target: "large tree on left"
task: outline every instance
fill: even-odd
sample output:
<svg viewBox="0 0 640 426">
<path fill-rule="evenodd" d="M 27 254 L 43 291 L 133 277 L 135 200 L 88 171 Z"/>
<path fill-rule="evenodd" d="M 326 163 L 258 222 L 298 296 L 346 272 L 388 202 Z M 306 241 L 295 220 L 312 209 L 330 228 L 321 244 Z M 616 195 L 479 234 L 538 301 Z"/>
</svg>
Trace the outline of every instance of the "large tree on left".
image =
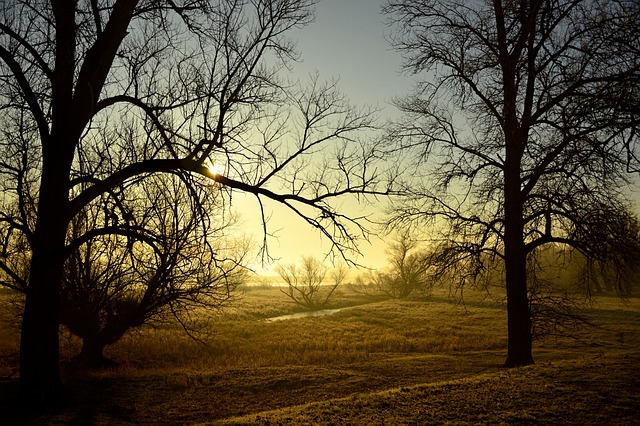
<svg viewBox="0 0 640 426">
<path fill-rule="evenodd" d="M 60 284 L 66 259 L 75 248 L 101 235 L 146 235 L 144 218 L 131 217 L 126 204 L 138 196 L 125 190 L 157 173 L 171 173 L 183 179 L 186 187 L 213 179 L 212 190 L 224 189 L 229 199 L 233 189 L 253 194 L 267 230 L 263 204 L 269 200 L 284 204 L 331 239 L 338 250 L 349 246 L 355 237 L 367 232 L 354 221 L 336 211 L 336 199 L 353 194 L 387 194 L 391 188 L 370 164 L 377 156 L 375 149 L 360 141 L 357 133 L 372 127 L 372 111 L 352 108 L 331 84 L 324 84 L 314 77 L 307 89 L 280 80 L 281 71 L 299 55 L 285 34 L 313 20 L 312 0 L 17 0 L 0 3 L 0 191 L 0 230 L 3 246 L 0 268 L 4 285 L 22 281 L 27 289 L 22 326 L 20 368 L 22 386 L 33 401 L 46 401 L 56 395 L 60 387 L 59 354 Z M 73 217 L 98 204 L 104 212 L 102 224 L 78 236 L 69 231 Z M 197 191 L 192 191 L 194 209 L 198 206 Z"/>
</svg>

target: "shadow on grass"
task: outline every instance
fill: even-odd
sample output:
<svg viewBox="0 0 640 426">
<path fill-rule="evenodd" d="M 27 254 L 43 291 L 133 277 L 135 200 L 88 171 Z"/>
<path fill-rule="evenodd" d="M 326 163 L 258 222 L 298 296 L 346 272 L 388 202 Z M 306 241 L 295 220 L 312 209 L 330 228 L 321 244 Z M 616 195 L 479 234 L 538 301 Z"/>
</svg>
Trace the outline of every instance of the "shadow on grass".
<svg viewBox="0 0 640 426">
<path fill-rule="evenodd" d="M 21 398 L 20 385 L 18 379 L 5 379 L 0 381 L 0 425 L 45 425 L 49 424 L 88 425 L 96 424 L 100 418 L 108 418 L 112 420 L 111 424 L 135 424 L 135 411 L 129 408 L 121 407 L 113 402 L 113 397 L 118 387 L 115 379 L 100 379 L 78 380 L 64 386 L 58 399 L 47 406 L 36 406 L 30 401 Z"/>
</svg>

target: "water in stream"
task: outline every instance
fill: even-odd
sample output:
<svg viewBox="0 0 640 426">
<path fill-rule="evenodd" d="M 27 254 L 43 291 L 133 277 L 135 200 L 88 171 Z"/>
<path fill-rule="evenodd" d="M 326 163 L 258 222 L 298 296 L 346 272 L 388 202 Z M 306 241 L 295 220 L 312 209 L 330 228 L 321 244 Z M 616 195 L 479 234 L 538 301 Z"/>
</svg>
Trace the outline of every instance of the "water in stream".
<svg viewBox="0 0 640 426">
<path fill-rule="evenodd" d="M 300 312 L 292 314 L 284 315 L 268 318 L 266 320 L 267 322 L 271 322 L 285 320 L 300 318 L 320 316 L 328 315 L 333 314 L 342 310 L 344 308 L 339 308 L 337 309 L 325 309 L 321 310 Z"/>
</svg>

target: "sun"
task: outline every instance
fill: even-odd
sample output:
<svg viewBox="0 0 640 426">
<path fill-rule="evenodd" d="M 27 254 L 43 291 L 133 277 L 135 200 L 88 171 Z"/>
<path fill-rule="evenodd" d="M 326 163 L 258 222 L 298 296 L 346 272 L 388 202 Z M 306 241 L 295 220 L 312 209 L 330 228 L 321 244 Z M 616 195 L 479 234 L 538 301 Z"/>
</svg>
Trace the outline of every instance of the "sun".
<svg viewBox="0 0 640 426">
<path fill-rule="evenodd" d="M 210 173 L 215 176 L 223 176 L 224 172 L 224 168 L 222 165 L 216 164 L 211 164 L 207 166 L 207 167 Z"/>
</svg>

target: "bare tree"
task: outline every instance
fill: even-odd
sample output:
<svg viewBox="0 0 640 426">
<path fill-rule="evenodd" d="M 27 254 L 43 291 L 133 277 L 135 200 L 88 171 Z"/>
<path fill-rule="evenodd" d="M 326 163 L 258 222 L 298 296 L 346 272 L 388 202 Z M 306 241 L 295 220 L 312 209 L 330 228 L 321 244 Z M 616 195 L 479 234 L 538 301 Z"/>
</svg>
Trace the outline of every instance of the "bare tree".
<svg viewBox="0 0 640 426">
<path fill-rule="evenodd" d="M 299 54 L 286 34 L 313 21 L 312 0 L 237 1 L 233 0 L 104 0 L 86 1 L 46 0 L 20 0 L 0 3 L 0 75 L 2 203 L 0 217 L 2 240 L 8 248 L 14 243 L 27 245 L 30 253 L 21 339 L 20 379 L 24 390 L 34 402 L 57 397 L 60 389 L 58 328 L 64 265 L 74 251 L 99 235 L 143 235 L 154 232 L 143 216 L 126 214 L 137 197 L 123 189 L 160 173 L 174 174 L 189 188 L 212 182 L 222 188 L 228 203 L 234 190 L 254 195 L 265 224 L 263 202 L 268 199 L 284 205 L 329 237 L 339 251 L 354 248 L 355 239 L 368 235 L 364 227 L 336 210 L 334 200 L 354 194 L 387 194 L 390 190 L 379 169 L 371 166 L 377 157 L 376 147 L 357 136 L 373 127 L 373 111 L 351 107 L 333 85 L 313 77 L 311 87 L 286 82 L 279 76 Z M 99 226 L 71 238 L 70 223 L 97 203 L 104 205 Z M 0 261 L 4 283 L 22 279 L 14 269 L 24 262 L 6 257 Z M 202 208 L 196 192 L 190 191 L 192 209 Z"/>
<path fill-rule="evenodd" d="M 203 192 L 197 197 L 210 214 L 202 217 L 189 204 L 191 198 L 177 178 L 165 175 L 159 175 L 144 180 L 144 187 L 135 184 L 127 190 L 140 195 L 131 214 L 142 216 L 147 224 L 146 234 L 102 235 L 87 241 L 70 254 L 65 265 L 61 295 L 61 323 L 83 340 L 82 352 L 75 358 L 82 367 L 98 367 L 113 365 L 103 354 L 105 346 L 115 343 L 130 329 L 163 321 L 170 317 L 176 318 L 189 334 L 197 333 L 206 323 L 206 313 L 231 300 L 236 287 L 244 281 L 248 272 L 243 265 L 248 249 L 239 238 L 231 235 L 232 221 L 214 212 L 220 209 L 216 201 L 220 194 L 207 188 L 195 187 L 191 190 Z M 99 227 L 95 222 L 103 216 L 94 211 L 92 217 L 77 215 L 72 222 L 70 230 L 74 238 Z"/>
<path fill-rule="evenodd" d="M 432 287 L 435 277 L 432 262 L 432 254 L 419 246 L 418 242 L 407 234 L 399 235 L 396 240 L 390 243 L 387 250 L 389 267 L 378 271 L 373 271 L 357 278 L 361 287 L 369 291 L 372 287 L 375 293 L 394 298 L 406 298 L 417 293 L 425 293 Z"/>
<path fill-rule="evenodd" d="M 345 265 L 341 265 L 334 269 L 329 274 L 329 269 L 322 262 L 315 258 L 310 256 L 305 256 L 299 265 L 291 264 L 286 266 L 278 265 L 275 270 L 285 282 L 286 286 L 280 290 L 299 305 L 312 310 L 317 310 L 322 309 L 327 306 L 329 300 L 334 293 L 338 286 L 342 284 L 346 278 L 348 271 Z"/>
<path fill-rule="evenodd" d="M 617 238 L 629 223 L 630 208 L 622 193 L 629 180 L 625 173 L 638 171 L 636 148 L 640 110 L 640 3 L 606 0 L 551 0 L 489 1 L 391 0 L 384 8 L 395 28 L 394 46 L 404 55 L 406 72 L 426 76 L 413 95 L 397 103 L 408 118 L 391 131 L 397 148 L 411 154 L 415 165 L 413 181 L 406 187 L 411 199 L 397 209 L 391 223 L 417 226 L 424 221 L 443 219 L 449 223 L 439 240 L 448 242 L 448 257 L 451 263 L 467 263 L 476 274 L 483 268 L 483 258 L 499 257 L 504 261 L 508 312 L 508 352 L 505 366 L 514 367 L 533 363 L 531 313 L 527 277 L 527 257 L 538 247 L 549 243 L 568 244 L 591 258 L 617 262 L 625 249 Z"/>
</svg>

